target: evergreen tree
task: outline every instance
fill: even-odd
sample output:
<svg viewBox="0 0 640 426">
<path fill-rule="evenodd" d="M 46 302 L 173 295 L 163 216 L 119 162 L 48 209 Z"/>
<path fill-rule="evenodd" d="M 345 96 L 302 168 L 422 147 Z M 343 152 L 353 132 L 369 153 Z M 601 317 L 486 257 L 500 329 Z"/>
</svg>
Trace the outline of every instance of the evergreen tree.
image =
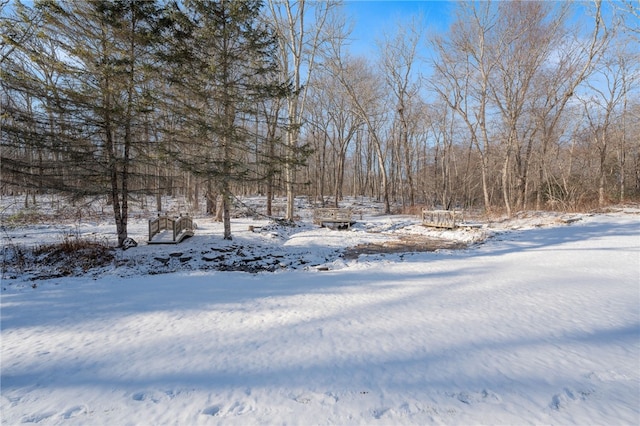
<svg viewBox="0 0 640 426">
<path fill-rule="evenodd" d="M 15 99 L 19 96 L 36 98 L 31 103 L 14 104 L 12 122 L 19 123 L 20 117 L 30 106 L 34 124 L 29 138 L 19 137 L 18 129 L 14 132 L 15 140 L 26 149 L 46 149 L 39 172 L 49 170 L 50 179 L 44 182 L 58 191 L 65 191 L 75 196 L 106 195 L 113 208 L 119 247 L 127 236 L 127 225 L 130 176 L 134 149 L 140 149 L 140 126 L 148 100 L 144 90 L 149 49 L 156 27 L 157 8 L 155 2 L 127 0 L 116 1 L 92 0 L 87 2 L 45 1 L 36 3 L 36 10 L 41 13 L 43 24 L 37 38 L 17 49 L 20 55 L 12 64 L 19 64 L 30 72 L 13 74 L 11 97 Z"/>
<path fill-rule="evenodd" d="M 45 190 L 46 181 L 40 177 L 52 175 L 51 170 L 45 170 L 48 140 L 41 135 L 47 124 L 47 117 L 43 110 L 47 100 L 42 97 L 40 87 L 45 80 L 53 77 L 52 69 L 42 66 L 42 59 L 48 57 L 50 52 L 47 48 L 36 36 L 36 30 L 41 24 L 41 16 L 34 10 L 16 2 L 10 11 L 3 6 L 0 22 L 0 133 L 1 138 L 0 163 L 3 184 L 2 191 L 19 191 L 25 193 L 25 207 L 28 207 L 30 193 L 35 198 L 35 193 Z"/>
<path fill-rule="evenodd" d="M 216 192 L 221 195 L 225 239 L 231 239 L 230 212 L 233 197 L 232 184 L 256 178 L 243 154 L 251 149 L 250 142 L 257 137 L 252 124 L 259 115 L 259 106 L 263 100 L 286 96 L 286 88 L 278 83 L 276 52 L 277 45 L 271 29 L 259 19 L 262 3 L 256 0 L 233 1 L 185 0 L 183 9 L 176 2 L 167 8 L 167 18 L 172 24 L 172 30 L 168 35 L 168 47 L 163 53 L 166 60 L 171 89 L 165 98 L 182 125 L 166 137 L 172 142 L 165 145 L 171 157 L 179 161 L 182 166 L 216 186 Z"/>
</svg>

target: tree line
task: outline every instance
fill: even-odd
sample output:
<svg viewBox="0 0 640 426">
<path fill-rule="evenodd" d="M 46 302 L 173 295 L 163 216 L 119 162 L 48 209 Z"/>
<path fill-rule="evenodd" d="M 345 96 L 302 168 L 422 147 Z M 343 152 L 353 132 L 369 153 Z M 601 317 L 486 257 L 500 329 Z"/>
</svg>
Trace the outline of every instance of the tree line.
<svg viewBox="0 0 640 426">
<path fill-rule="evenodd" d="M 29 5 L 7 0 L 1 3 L 1 193 L 24 194 L 26 204 L 35 201 L 35 194 L 56 193 L 75 199 L 104 196 L 112 207 L 120 245 L 127 235 L 128 203 L 139 196 L 156 195 L 156 210 L 162 211 L 162 195 L 185 195 L 195 209 L 202 209 L 224 221 L 224 238 L 231 238 L 230 210 L 237 195 L 266 194 L 265 215 L 273 215 L 271 200 L 277 195 L 287 197 L 285 219 L 295 220 L 295 195 L 306 195 L 321 204 L 330 200 L 337 205 L 344 196 L 369 196 L 384 201 L 385 209 L 430 206 L 511 212 L 531 208 L 577 210 L 640 197 L 640 125 L 638 8 L 631 2 L 554 3 L 518 1 L 454 3 L 449 29 L 438 34 L 428 31 L 429 16 L 416 16 L 379 35 L 377 54 L 367 57 L 351 48 L 350 19 L 339 2 L 290 0 L 75 1 L 41 0 Z"/>
</svg>

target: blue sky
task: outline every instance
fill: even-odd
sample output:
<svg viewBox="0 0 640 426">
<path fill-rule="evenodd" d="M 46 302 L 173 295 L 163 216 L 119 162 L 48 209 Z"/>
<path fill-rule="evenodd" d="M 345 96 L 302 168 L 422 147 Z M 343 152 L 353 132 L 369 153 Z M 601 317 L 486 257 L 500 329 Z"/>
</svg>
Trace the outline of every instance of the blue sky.
<svg viewBox="0 0 640 426">
<path fill-rule="evenodd" d="M 382 38 L 384 31 L 393 34 L 398 22 L 409 22 L 413 16 L 422 16 L 426 30 L 441 31 L 447 30 L 450 20 L 450 14 L 455 6 L 455 2 L 444 0 L 436 1 L 412 0 L 344 0 L 344 12 L 354 23 L 352 35 L 353 40 L 351 44 L 352 50 L 355 54 L 375 52 L 375 40 Z"/>
</svg>

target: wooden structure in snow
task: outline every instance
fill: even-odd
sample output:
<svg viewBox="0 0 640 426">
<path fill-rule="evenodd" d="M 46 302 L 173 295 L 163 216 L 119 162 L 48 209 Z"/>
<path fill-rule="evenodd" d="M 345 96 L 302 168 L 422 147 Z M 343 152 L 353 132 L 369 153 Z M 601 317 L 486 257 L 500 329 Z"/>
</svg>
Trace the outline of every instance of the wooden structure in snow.
<svg viewBox="0 0 640 426">
<path fill-rule="evenodd" d="M 149 220 L 149 238 L 148 243 L 153 244 L 176 244 L 180 242 L 186 237 L 190 237 L 194 235 L 194 224 L 192 219 L 189 215 L 175 217 L 163 216 L 158 215 L 157 218 Z"/>
<path fill-rule="evenodd" d="M 350 209 L 332 208 L 316 208 L 314 211 L 313 223 L 322 227 L 327 227 L 333 229 L 347 229 L 356 222 L 352 220 L 352 212 Z"/>
<path fill-rule="evenodd" d="M 462 212 L 451 210 L 434 210 L 422 209 L 422 224 L 425 226 L 452 229 L 456 228 L 462 219 Z"/>
</svg>

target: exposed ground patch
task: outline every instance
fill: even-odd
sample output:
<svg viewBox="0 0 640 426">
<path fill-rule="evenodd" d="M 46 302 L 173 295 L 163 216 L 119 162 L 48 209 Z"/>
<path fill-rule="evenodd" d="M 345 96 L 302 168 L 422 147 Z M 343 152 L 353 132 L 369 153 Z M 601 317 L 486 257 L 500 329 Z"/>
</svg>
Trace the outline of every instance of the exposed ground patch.
<svg viewBox="0 0 640 426">
<path fill-rule="evenodd" d="M 343 253 L 345 259 L 356 259 L 363 254 L 367 255 L 376 254 L 418 252 L 430 252 L 442 249 L 462 249 L 468 247 L 468 244 L 463 242 L 433 238 L 422 236 L 407 235 L 405 236 L 400 236 L 399 239 L 386 241 L 382 243 L 371 243 L 361 244 L 346 249 Z"/>
</svg>

